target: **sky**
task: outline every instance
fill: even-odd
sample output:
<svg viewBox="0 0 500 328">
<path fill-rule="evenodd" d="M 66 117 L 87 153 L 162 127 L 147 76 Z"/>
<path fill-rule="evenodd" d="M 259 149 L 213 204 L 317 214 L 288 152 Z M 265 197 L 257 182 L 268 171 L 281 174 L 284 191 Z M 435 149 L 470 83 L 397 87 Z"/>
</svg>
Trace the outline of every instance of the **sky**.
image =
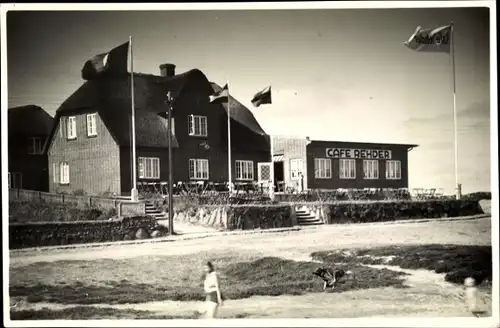
<svg viewBox="0 0 500 328">
<path fill-rule="evenodd" d="M 159 74 L 159 64 L 175 63 L 177 74 L 197 67 L 212 81 L 222 85 L 228 81 L 231 94 L 251 110 L 265 131 L 270 134 L 308 136 L 314 140 L 328 140 L 419 144 L 409 154 L 409 188 L 441 188 L 451 194 L 455 186 L 453 130 L 453 74 L 451 56 L 444 53 L 420 53 L 409 50 L 401 43 L 408 39 L 417 26 L 437 27 L 454 21 L 456 94 L 458 125 L 459 180 L 465 192 L 490 191 L 490 75 L 489 8 L 412 8 L 396 9 L 238 10 L 97 12 L 93 11 L 38 12 L 12 11 L 7 13 L 8 108 L 35 103 L 53 115 L 61 103 L 82 84 L 81 69 L 85 61 L 133 38 L 134 72 Z M 254 108 L 250 102 L 253 94 L 268 85 L 273 85 L 273 104 Z"/>
</svg>

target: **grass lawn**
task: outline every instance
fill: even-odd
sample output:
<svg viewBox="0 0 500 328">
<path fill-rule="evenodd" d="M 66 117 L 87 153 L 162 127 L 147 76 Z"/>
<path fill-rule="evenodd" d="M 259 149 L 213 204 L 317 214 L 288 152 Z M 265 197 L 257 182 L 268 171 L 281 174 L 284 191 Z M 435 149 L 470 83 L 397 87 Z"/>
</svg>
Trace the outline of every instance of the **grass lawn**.
<svg viewBox="0 0 500 328">
<path fill-rule="evenodd" d="M 492 276 L 492 250 L 490 246 L 441 245 L 435 244 L 431 245 L 407 246 L 397 246 L 381 247 L 370 249 L 324 251 L 312 253 L 312 258 L 328 263 L 344 263 L 357 265 L 362 264 L 382 264 L 394 266 L 398 266 L 405 269 L 424 269 L 446 274 L 445 280 L 452 283 L 463 284 L 464 279 L 468 277 L 474 277 L 479 285 L 482 283 L 487 285 L 491 284 Z"/>
<path fill-rule="evenodd" d="M 301 295 L 312 292 L 321 292 L 323 282 L 311 273 L 322 264 L 310 261 L 296 261 L 273 257 L 259 257 L 228 251 L 216 253 L 199 253 L 186 256 L 144 256 L 125 259 L 100 259 L 92 261 L 76 261 L 40 262 L 10 269 L 10 297 L 24 297 L 29 302 L 52 302 L 66 304 L 109 304 L 140 303 L 167 300 L 190 301 L 204 300 L 202 285 L 203 266 L 207 259 L 212 259 L 220 276 L 224 299 L 242 299 L 257 295 L 267 296 L 290 295 Z M 391 270 L 367 267 L 366 264 L 380 264 L 393 265 L 410 269 L 427 269 L 447 274 L 446 280 L 462 284 L 464 277 L 473 276 L 480 282 L 492 279 L 491 246 L 424 245 L 426 246 L 382 247 L 369 249 L 343 250 L 314 252 L 312 257 L 329 265 L 341 263 L 355 273 L 356 279 L 347 281 L 336 288 L 333 293 L 355 290 L 385 287 L 404 288 L 405 273 Z"/>
<path fill-rule="evenodd" d="M 194 313 L 192 317 L 185 316 L 179 317 L 174 316 L 158 315 L 152 312 L 128 309 L 126 310 L 121 310 L 103 307 L 94 307 L 76 306 L 76 307 L 59 310 L 53 310 L 45 308 L 38 310 L 30 310 L 12 311 L 10 312 L 11 320 L 90 320 L 123 319 L 128 319 L 132 320 L 139 319 L 193 319 L 198 317 Z"/>
<path fill-rule="evenodd" d="M 38 263 L 11 269 L 10 276 L 11 282 L 10 297 L 27 297 L 27 302 L 54 302 L 66 304 L 118 304 L 168 300 L 178 300 L 183 301 L 204 299 L 202 284 L 203 266 L 207 259 L 206 253 L 189 256 L 156 256 L 138 257 L 125 260 L 63 261 L 48 263 Z M 239 299 L 259 295 L 277 296 L 286 294 L 291 295 L 300 295 L 305 293 L 322 291 L 322 281 L 311 273 L 321 264 L 310 262 L 299 262 L 273 257 L 257 258 L 232 255 L 227 254 L 212 257 L 220 276 L 223 294 L 226 299 Z M 377 269 L 356 265 L 351 268 L 358 277 L 355 282 L 351 281 L 339 286 L 336 292 L 351 289 L 361 289 L 394 286 L 403 288 L 403 273 L 385 269 Z"/>
</svg>

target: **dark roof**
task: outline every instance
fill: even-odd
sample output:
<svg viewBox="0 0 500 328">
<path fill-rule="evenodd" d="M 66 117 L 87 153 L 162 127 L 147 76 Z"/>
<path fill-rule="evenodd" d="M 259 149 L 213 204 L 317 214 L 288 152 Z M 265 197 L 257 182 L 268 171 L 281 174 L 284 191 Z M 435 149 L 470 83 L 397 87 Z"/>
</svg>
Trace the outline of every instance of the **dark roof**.
<svg viewBox="0 0 500 328">
<path fill-rule="evenodd" d="M 230 115 L 232 119 L 240 123 L 248 128 L 255 133 L 262 135 L 266 135 L 266 134 L 257 121 L 251 111 L 237 100 L 230 95 L 229 97 Z M 219 92 L 223 88 L 215 83 L 211 82 L 212 87 L 215 92 Z M 227 114 L 228 108 L 227 103 L 224 103 L 223 106 Z"/>
<path fill-rule="evenodd" d="M 87 81 L 60 105 L 56 112 L 56 119 L 61 116 L 66 116 L 84 109 L 93 108 L 97 109 L 101 118 L 108 129 L 120 146 L 131 146 L 131 107 L 130 74 L 123 76 L 112 76 L 94 79 Z M 136 119 L 136 146 L 141 147 L 168 147 L 167 128 L 167 120 L 157 113 L 166 112 L 165 101 L 167 91 L 172 91 L 174 95 L 180 94 L 188 82 L 193 79 L 204 78 L 208 85 L 208 81 L 200 71 L 195 69 L 169 78 L 145 74 L 134 73 L 134 99 Z M 178 147 L 178 142 L 174 135 L 172 139 L 174 147 Z"/>
<path fill-rule="evenodd" d="M 138 73 L 134 73 L 134 100 L 136 112 L 136 146 L 141 147 L 168 147 L 167 132 L 167 121 L 164 117 L 166 110 L 165 100 L 167 92 L 171 91 L 175 99 L 179 98 L 190 82 L 197 82 L 198 87 L 204 88 L 205 85 L 207 90 L 201 90 L 207 97 L 215 91 L 220 90 L 220 86 L 209 82 L 204 74 L 199 69 L 193 69 L 184 73 L 169 77 Z M 87 81 L 63 102 L 56 112 L 56 123 L 60 116 L 67 116 L 88 109 L 94 109 L 98 111 L 101 118 L 108 129 L 120 146 L 130 146 L 131 126 L 130 120 L 131 109 L 130 74 L 119 76 L 108 76 Z M 230 96 L 231 117 L 257 135 L 266 136 L 264 132 L 249 109 Z M 173 137 L 173 146 L 178 148 L 178 141 Z M 227 113 L 227 105 L 223 105 L 225 109 Z M 52 134 L 56 131 L 54 126 Z"/>
<path fill-rule="evenodd" d="M 386 143 L 366 142 L 358 142 L 346 141 L 328 140 L 330 141 L 322 140 L 311 140 L 311 143 L 327 143 L 325 144 L 332 143 L 343 143 L 353 145 L 363 146 L 364 145 L 369 145 L 387 147 L 399 146 L 404 147 L 410 149 L 418 147 L 418 145 L 412 144 L 406 144 L 390 143 Z"/>
<path fill-rule="evenodd" d="M 53 122 L 54 119 L 44 110 L 40 107 L 35 105 L 25 105 L 27 106 L 14 107 L 8 109 L 8 132 L 12 135 L 23 135 L 27 136 L 38 135 L 42 136 L 49 135 L 52 128 Z"/>
</svg>

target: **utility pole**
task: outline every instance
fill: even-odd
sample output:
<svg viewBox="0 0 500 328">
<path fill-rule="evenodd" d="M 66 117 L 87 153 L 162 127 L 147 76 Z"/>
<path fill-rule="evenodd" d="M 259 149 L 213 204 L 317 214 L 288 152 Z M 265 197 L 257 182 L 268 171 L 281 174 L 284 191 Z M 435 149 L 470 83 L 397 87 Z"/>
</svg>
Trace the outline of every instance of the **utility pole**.
<svg viewBox="0 0 500 328">
<path fill-rule="evenodd" d="M 167 113 L 168 119 L 167 117 L 168 125 L 167 123 L 168 143 L 168 168 L 169 172 L 168 185 L 168 206 L 169 228 L 169 235 L 174 235 L 173 222 L 173 176 L 172 143 L 172 110 L 173 110 L 172 106 L 173 98 L 169 90 L 167 94 L 167 99 L 165 102 L 167 106 Z"/>
</svg>

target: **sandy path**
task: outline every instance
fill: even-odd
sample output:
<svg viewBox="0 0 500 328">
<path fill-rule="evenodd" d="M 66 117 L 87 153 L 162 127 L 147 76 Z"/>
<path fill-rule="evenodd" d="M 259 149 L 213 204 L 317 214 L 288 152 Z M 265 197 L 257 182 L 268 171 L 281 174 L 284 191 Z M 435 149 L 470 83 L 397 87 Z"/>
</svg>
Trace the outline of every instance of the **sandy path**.
<svg viewBox="0 0 500 328">
<path fill-rule="evenodd" d="M 11 252 L 10 261 L 11 266 L 21 266 L 36 262 L 48 262 L 62 260 L 92 260 L 97 258 L 124 259 L 138 256 L 155 255 L 180 255 L 206 251 L 225 250 L 230 248 L 236 251 L 264 254 L 268 256 L 284 256 L 293 257 L 308 256 L 311 252 L 320 250 L 353 247 L 379 246 L 397 244 L 430 244 L 435 243 L 444 244 L 491 245 L 491 218 L 485 218 L 476 220 L 391 224 L 347 225 L 335 225 L 321 226 L 317 228 L 283 233 L 272 233 L 248 235 L 236 235 L 216 236 L 199 239 L 160 243 L 149 243 L 129 245 L 117 245 L 93 248 L 46 251 Z"/>
<path fill-rule="evenodd" d="M 36 262 L 46 262 L 62 260 L 90 260 L 100 258 L 124 259 L 138 256 L 155 255 L 176 255 L 231 248 L 238 252 L 247 252 L 269 256 L 278 256 L 295 260 L 310 260 L 309 254 L 314 251 L 339 248 L 377 246 L 396 244 L 437 244 L 491 245 L 491 222 L 488 218 L 467 221 L 427 222 L 421 223 L 325 226 L 315 229 L 276 234 L 266 234 L 212 237 L 204 239 L 151 244 L 144 244 L 95 248 L 22 253 L 18 253 L 10 258 L 12 266 L 22 266 Z M 220 310 L 220 317 L 233 317 L 240 316 L 256 318 L 268 317 L 277 318 L 302 318 L 306 317 L 323 318 L 345 318 L 367 316 L 449 316 L 466 317 L 471 315 L 465 309 L 463 300 L 459 296 L 461 289 L 445 282 L 442 276 L 423 270 L 404 270 L 412 275 L 406 278 L 409 288 L 403 289 L 386 288 L 349 291 L 341 293 L 318 293 L 299 296 L 282 296 L 276 297 L 260 296 L 239 300 L 228 300 Z M 152 311 L 158 314 L 190 316 L 203 305 L 199 302 L 179 302 L 167 301 L 138 304 L 124 304 L 112 306 L 119 309 L 131 309 Z M 37 303 L 33 304 L 22 302 L 17 305 L 15 310 L 31 308 L 38 309 L 45 306 L 54 309 L 67 307 L 63 305 Z M 98 305 L 106 308 L 111 305 Z"/>
</svg>

